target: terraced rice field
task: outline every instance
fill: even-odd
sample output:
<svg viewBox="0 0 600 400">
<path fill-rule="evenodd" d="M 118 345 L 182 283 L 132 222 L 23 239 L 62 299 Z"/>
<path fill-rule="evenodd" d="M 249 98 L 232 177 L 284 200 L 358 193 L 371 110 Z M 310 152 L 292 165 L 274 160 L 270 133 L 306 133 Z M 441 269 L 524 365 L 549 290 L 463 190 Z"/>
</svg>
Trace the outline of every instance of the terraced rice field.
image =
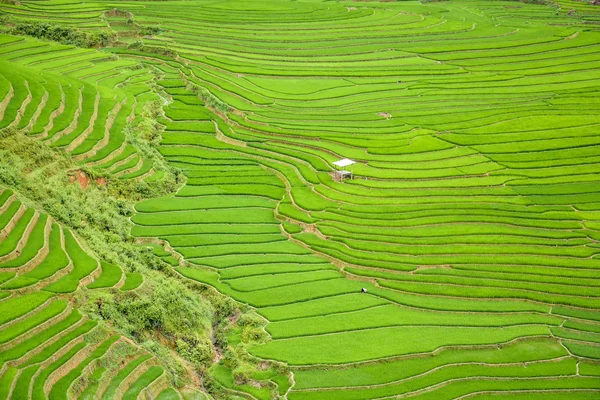
<svg viewBox="0 0 600 400">
<path fill-rule="evenodd" d="M 0 4 L 0 10 L 18 18 L 56 21 L 92 30 L 110 23 L 103 13 L 116 7 L 131 12 L 138 24 L 161 27 L 162 33 L 142 39 L 145 47 L 87 50 L 10 35 L 0 36 L 0 127 L 16 126 L 72 156 L 80 164 L 118 179 L 151 180 L 162 177 L 151 161 L 128 141 L 123 129 L 141 118 L 145 103 L 158 99 L 163 104 L 161 155 L 186 176 L 187 182 L 175 195 L 138 202 L 131 234 L 148 244 L 183 278 L 211 287 L 253 308 L 266 319 L 270 340 L 247 349 L 256 358 L 282 361 L 292 369 L 288 381 L 277 382 L 280 395 L 288 399 L 471 398 L 597 398 L 600 394 L 600 117 L 598 112 L 600 81 L 600 8 L 583 1 L 558 1 L 546 4 L 505 1 L 458 0 L 441 2 L 201 1 L 48 1 L 22 1 L 20 6 Z M 74 235 L 28 208 L 7 202 L 0 220 L 9 228 L 0 243 L 0 261 L 6 261 L 0 308 L 19 296 L 28 296 L 30 307 L 4 321 L 4 325 L 41 307 L 45 316 L 62 315 L 53 336 L 73 325 L 92 327 L 56 293 L 70 293 L 92 273 L 88 288 L 119 287 L 133 290 L 142 284 L 140 277 L 82 255 Z M 100 342 L 79 341 L 55 361 L 46 361 L 58 348 L 26 356 L 41 345 L 15 339 L 21 345 L 3 350 L 2 382 L 10 382 L 10 393 L 20 390 L 61 397 L 82 372 L 93 375 L 106 398 L 114 398 L 116 389 L 133 399 L 159 375 L 158 365 L 121 385 L 128 367 L 104 380 L 101 359 L 120 340 L 117 336 Z M 235 384 L 227 367 L 219 362 L 212 371 L 217 382 L 242 397 L 264 399 L 270 396 L 268 389 Z M 353 158 L 354 180 L 334 181 L 332 161 Z M 43 322 L 37 313 L 21 320 L 24 334 Z M 45 248 L 52 262 L 31 263 Z M 59 377 L 53 393 L 45 383 Z M 81 351 L 77 365 L 64 364 Z M 193 86 L 209 90 L 198 97 Z M 27 237 L 20 255 L 11 256 Z"/>
<path fill-rule="evenodd" d="M 24 205 L 12 190 L 4 189 L 0 192 L 2 232 L 0 268 L 0 399 L 63 399 L 75 397 L 86 399 L 102 398 L 109 399 L 119 398 L 133 392 L 156 396 L 170 391 L 170 379 L 151 354 L 135 345 L 132 341 L 110 331 L 105 326 L 85 317 L 77 308 L 74 293 L 96 287 L 134 290 L 134 282 L 120 278 L 123 273 L 119 267 L 102 264 L 85 250 L 71 231 L 57 224 L 52 217 Z M 140 380 L 144 376 L 151 374 L 152 379 Z M 109 275 L 120 276 L 111 281 Z"/>
<path fill-rule="evenodd" d="M 107 172 L 124 179 L 144 179 L 152 176 L 154 172 L 152 163 L 144 162 L 140 153 L 126 139 L 125 125 L 140 113 L 145 103 L 159 98 L 147 88 L 152 78 L 144 68 L 138 69 L 140 63 L 130 60 L 119 60 L 105 53 L 26 38 L 5 35 L 0 40 L 2 79 L 1 83 L 4 109 L 1 127 L 14 127 L 27 130 L 31 135 L 72 156 L 83 167 L 87 167 L 100 173 Z M 126 83 L 128 91 L 121 90 L 120 86 Z"/>
</svg>

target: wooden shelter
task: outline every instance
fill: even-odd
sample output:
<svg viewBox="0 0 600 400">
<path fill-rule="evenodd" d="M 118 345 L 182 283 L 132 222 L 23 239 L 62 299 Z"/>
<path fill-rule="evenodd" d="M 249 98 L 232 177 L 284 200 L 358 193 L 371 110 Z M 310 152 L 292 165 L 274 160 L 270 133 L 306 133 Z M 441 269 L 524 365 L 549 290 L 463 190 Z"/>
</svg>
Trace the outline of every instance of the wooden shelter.
<svg viewBox="0 0 600 400">
<path fill-rule="evenodd" d="M 353 180 L 353 173 L 349 170 L 345 169 L 356 163 L 355 161 L 348 159 L 343 159 L 332 163 L 335 168 L 334 174 L 334 178 L 341 180 L 348 178 Z"/>
</svg>

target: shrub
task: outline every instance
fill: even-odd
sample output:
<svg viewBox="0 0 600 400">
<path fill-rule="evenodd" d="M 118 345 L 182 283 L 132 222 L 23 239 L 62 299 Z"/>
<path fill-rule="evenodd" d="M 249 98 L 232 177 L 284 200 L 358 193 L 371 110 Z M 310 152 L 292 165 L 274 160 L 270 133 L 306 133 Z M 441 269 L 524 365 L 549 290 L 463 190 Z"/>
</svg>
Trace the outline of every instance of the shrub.
<svg viewBox="0 0 600 400">
<path fill-rule="evenodd" d="M 16 35 L 24 35 L 33 37 L 86 48 L 99 47 L 105 47 L 116 41 L 117 37 L 115 31 L 104 30 L 93 32 L 88 32 L 69 27 L 54 24 L 45 22 L 31 21 L 9 21 L 9 33 Z"/>
<path fill-rule="evenodd" d="M 187 86 L 188 91 L 189 89 L 204 102 L 206 106 L 214 109 L 220 112 L 225 114 L 233 109 L 231 107 L 211 93 L 208 89 L 199 86 L 192 83 Z"/>
<path fill-rule="evenodd" d="M 176 341 L 176 350 L 183 358 L 193 363 L 198 370 L 202 369 L 202 366 L 210 365 L 210 364 L 213 359 L 214 354 L 211 342 L 205 337 L 199 339 L 185 338 L 181 338 Z"/>
<path fill-rule="evenodd" d="M 245 342 L 263 342 L 267 340 L 270 336 L 261 328 L 250 327 L 252 328 L 247 328 L 243 330 L 242 335 L 242 340 Z"/>
<path fill-rule="evenodd" d="M 145 36 L 151 36 L 159 34 L 162 30 L 157 26 L 149 26 L 142 25 L 138 26 L 138 31 L 140 35 Z"/>
<path fill-rule="evenodd" d="M 243 327 L 247 326 L 252 327 L 259 327 L 265 324 L 265 320 L 263 319 L 259 316 L 255 314 L 243 314 L 237 321 L 238 325 L 242 326 Z"/>
</svg>

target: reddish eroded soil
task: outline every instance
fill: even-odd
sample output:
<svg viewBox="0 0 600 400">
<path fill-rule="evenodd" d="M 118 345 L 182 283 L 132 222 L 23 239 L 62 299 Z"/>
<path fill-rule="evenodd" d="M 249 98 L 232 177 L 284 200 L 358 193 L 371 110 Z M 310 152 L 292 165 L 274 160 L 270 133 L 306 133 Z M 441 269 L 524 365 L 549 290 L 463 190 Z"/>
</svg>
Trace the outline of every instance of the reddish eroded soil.
<svg viewBox="0 0 600 400">
<path fill-rule="evenodd" d="M 83 189 L 87 188 L 93 181 L 97 186 L 107 186 L 107 181 L 105 177 L 99 177 L 94 179 L 87 175 L 84 171 L 80 170 L 75 170 L 70 173 L 69 176 L 70 183 L 78 183 Z"/>
</svg>

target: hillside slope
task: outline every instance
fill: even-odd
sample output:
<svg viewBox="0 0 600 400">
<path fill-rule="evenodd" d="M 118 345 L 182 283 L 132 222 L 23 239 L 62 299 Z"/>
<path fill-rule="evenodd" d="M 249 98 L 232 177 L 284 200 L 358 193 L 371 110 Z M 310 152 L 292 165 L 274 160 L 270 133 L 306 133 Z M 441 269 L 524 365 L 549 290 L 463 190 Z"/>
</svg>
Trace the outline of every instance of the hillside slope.
<svg viewBox="0 0 600 400">
<path fill-rule="evenodd" d="M 127 2 L 49 1 L 0 6 L 8 21 L 6 33 L 0 37 L 0 128 L 20 131 L 69 157 L 88 178 L 137 200 L 130 234 L 170 265 L 168 278 L 217 290 L 257 312 L 250 325 L 233 317 L 225 341 L 239 350 L 223 351 L 215 340 L 215 356 L 206 372 L 221 390 L 216 396 L 266 399 L 277 395 L 290 399 L 460 398 L 485 396 L 519 398 L 595 398 L 600 390 L 600 278 L 599 271 L 600 207 L 600 148 L 598 110 L 600 30 L 600 7 L 577 1 L 531 2 L 461 0 L 440 2 L 203 1 Z M 117 38 L 103 49 L 86 49 L 15 35 L 24 21 L 50 22 L 93 32 L 112 30 Z M 337 181 L 332 163 L 345 157 L 355 160 L 352 180 Z"/>
</svg>

